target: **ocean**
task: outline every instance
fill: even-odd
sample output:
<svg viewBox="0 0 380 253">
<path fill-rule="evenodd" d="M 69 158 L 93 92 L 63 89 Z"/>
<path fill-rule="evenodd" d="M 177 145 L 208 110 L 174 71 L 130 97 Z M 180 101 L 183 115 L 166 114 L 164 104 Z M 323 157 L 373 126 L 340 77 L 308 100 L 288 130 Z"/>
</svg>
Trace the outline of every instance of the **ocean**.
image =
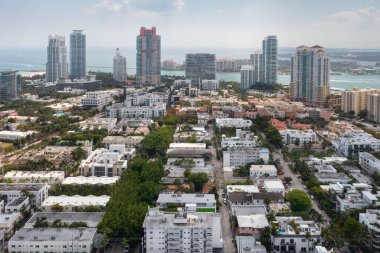
<svg viewBox="0 0 380 253">
<path fill-rule="evenodd" d="M 42 48 L 10 48 L 6 49 L 0 49 L 0 69 L 15 69 L 21 72 L 40 71 L 45 71 L 46 55 L 46 49 Z M 231 58 L 248 59 L 250 54 L 255 50 L 248 49 L 211 49 L 207 48 L 201 49 L 196 49 L 172 48 L 168 49 L 162 48 L 161 60 L 169 59 L 173 59 L 180 63 L 184 61 L 186 53 L 215 53 L 218 58 Z M 330 75 L 330 83 L 331 87 L 337 89 L 349 89 L 354 87 L 371 88 L 380 88 L 380 75 L 352 75 L 343 73 L 340 75 Z M 103 71 L 108 72 L 112 72 L 113 57 L 115 53 L 115 48 L 87 48 L 87 70 Z M 135 74 L 135 48 L 120 48 L 121 54 L 127 58 L 127 68 L 128 74 Z M 240 73 L 236 72 L 232 73 L 217 73 L 217 79 L 220 80 L 240 82 Z M 278 75 L 278 82 L 288 86 L 290 79 L 290 75 Z M 163 74 L 184 76 L 184 71 L 162 71 Z M 370 62 L 365 62 L 361 64 L 375 64 Z M 332 59 L 332 61 L 339 61 L 339 59 Z"/>
</svg>

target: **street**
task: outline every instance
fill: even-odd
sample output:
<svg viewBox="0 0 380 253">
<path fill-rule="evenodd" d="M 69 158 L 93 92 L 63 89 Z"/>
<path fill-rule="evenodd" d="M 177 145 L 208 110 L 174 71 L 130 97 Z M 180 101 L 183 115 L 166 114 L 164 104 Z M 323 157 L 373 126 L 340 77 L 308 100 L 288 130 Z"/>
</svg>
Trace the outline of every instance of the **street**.
<svg viewBox="0 0 380 253">
<path fill-rule="evenodd" d="M 299 178 L 290 170 L 288 162 L 284 162 L 283 155 L 279 152 L 281 151 L 272 152 L 273 160 L 279 160 L 280 164 L 283 169 L 284 175 L 286 177 L 291 177 L 292 181 L 290 183 L 290 187 L 288 188 L 298 189 L 307 192 L 306 186 L 304 186 Z M 318 202 L 315 200 L 311 199 L 313 209 L 322 215 L 324 223 L 322 223 L 322 226 L 327 226 L 330 222 L 331 221 L 329 216 L 327 215 L 325 211 L 321 210 L 318 206 Z"/>
<path fill-rule="evenodd" d="M 233 235 L 230 224 L 229 218 L 230 216 L 228 207 L 223 203 L 223 199 L 222 195 L 223 189 L 221 186 L 222 183 L 225 184 L 224 176 L 222 172 L 222 162 L 217 159 L 215 146 L 213 144 L 211 148 L 212 156 L 211 161 L 214 167 L 214 183 L 218 190 L 219 200 L 221 204 L 220 211 L 221 215 L 222 229 L 222 233 L 224 244 L 224 253 L 231 253 L 236 252 L 233 241 Z M 212 129 L 210 133 L 210 138 L 212 139 L 214 134 Z"/>
</svg>

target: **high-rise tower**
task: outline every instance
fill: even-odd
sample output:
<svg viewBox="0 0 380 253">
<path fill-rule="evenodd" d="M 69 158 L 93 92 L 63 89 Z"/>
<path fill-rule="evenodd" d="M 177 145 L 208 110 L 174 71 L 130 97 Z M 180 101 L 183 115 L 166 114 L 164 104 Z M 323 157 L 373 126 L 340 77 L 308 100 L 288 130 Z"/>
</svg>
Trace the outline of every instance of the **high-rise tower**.
<svg viewBox="0 0 380 253">
<path fill-rule="evenodd" d="M 329 77 L 330 65 L 330 61 L 323 48 L 319 46 L 308 47 L 306 46 L 301 46 L 297 48 L 295 56 L 292 57 L 291 62 L 291 82 L 290 95 L 292 99 L 303 101 L 313 105 L 320 106 L 324 105 L 326 99 L 330 92 Z"/>
<path fill-rule="evenodd" d="M 113 78 L 118 81 L 122 81 L 127 80 L 127 74 L 126 67 L 127 69 L 126 62 L 126 58 L 121 55 L 119 49 L 120 48 L 117 48 L 116 53 L 113 60 Z"/>
<path fill-rule="evenodd" d="M 73 30 L 73 31 L 70 35 L 70 76 L 73 78 L 84 78 L 86 75 L 86 35 L 82 33 L 84 31 L 80 30 Z"/>
<path fill-rule="evenodd" d="M 157 35 L 155 26 L 150 29 L 141 26 L 140 33 L 137 37 L 136 44 L 137 44 L 136 63 L 136 83 L 160 83 L 161 81 L 160 73 L 161 55 L 161 39 L 160 35 Z"/>
<path fill-rule="evenodd" d="M 67 50 L 65 44 L 65 37 L 57 35 L 49 35 L 47 51 L 46 75 L 46 82 L 55 82 L 61 79 L 66 79 L 68 75 L 67 53 Z"/>
<path fill-rule="evenodd" d="M 278 44 L 277 37 L 273 35 L 270 35 L 265 38 L 262 43 L 262 76 L 263 82 L 267 84 L 272 85 L 277 83 L 277 71 L 278 49 L 277 51 Z"/>
</svg>

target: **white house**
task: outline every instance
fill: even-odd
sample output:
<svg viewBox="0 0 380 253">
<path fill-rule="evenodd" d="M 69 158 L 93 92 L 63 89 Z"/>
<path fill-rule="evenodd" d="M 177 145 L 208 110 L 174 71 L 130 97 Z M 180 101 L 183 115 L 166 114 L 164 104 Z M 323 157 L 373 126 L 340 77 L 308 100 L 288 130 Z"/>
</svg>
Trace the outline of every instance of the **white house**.
<svg viewBox="0 0 380 253">
<path fill-rule="evenodd" d="M 277 180 L 272 180 L 272 179 L 270 180 L 264 180 L 264 182 L 263 184 L 265 192 L 281 193 L 284 197 L 285 193 L 285 188 L 281 180 L 275 179 Z"/>
<path fill-rule="evenodd" d="M 261 177 L 266 175 L 269 176 L 277 176 L 277 168 L 273 165 L 251 165 L 250 170 L 250 177 Z"/>
<path fill-rule="evenodd" d="M 52 211 L 52 207 L 59 206 L 64 209 L 61 211 L 70 212 L 75 211 L 79 208 L 83 208 L 92 206 L 97 207 L 104 208 L 109 201 L 110 197 L 105 195 L 101 196 L 92 196 L 94 195 L 82 196 L 77 195 L 71 196 L 62 195 L 58 196 L 51 196 L 46 199 L 43 203 L 41 207 L 42 211 L 48 212 Z"/>
<path fill-rule="evenodd" d="M 299 145 L 303 145 L 305 143 L 316 143 L 317 139 L 317 137 L 316 133 L 312 130 L 310 129 L 306 131 L 291 129 L 287 129 L 285 130 L 281 130 L 280 133 L 281 134 L 283 138 L 283 142 L 287 144 L 294 144 L 298 141 L 299 141 Z"/>
</svg>

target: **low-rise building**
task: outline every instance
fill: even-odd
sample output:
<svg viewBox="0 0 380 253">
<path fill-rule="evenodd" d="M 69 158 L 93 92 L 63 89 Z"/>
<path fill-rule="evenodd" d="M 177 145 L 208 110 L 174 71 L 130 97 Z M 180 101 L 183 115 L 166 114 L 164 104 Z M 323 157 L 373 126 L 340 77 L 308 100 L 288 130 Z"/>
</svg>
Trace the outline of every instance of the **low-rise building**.
<svg viewBox="0 0 380 253">
<path fill-rule="evenodd" d="M 22 210 L 27 211 L 29 211 L 30 207 L 29 201 L 30 201 L 29 197 L 25 196 L 20 196 L 20 197 L 15 199 L 7 204 L 5 207 L 5 212 L 8 213 L 21 212 Z"/>
<path fill-rule="evenodd" d="M 112 177 L 117 176 L 121 176 L 121 175 L 127 167 L 127 161 L 125 157 L 126 150 L 124 145 L 116 144 L 112 144 L 114 145 L 110 145 L 110 149 L 99 148 L 92 152 L 89 157 L 81 162 L 80 166 L 81 176 L 107 176 Z"/>
<path fill-rule="evenodd" d="M 253 178 L 265 176 L 277 176 L 277 168 L 273 165 L 251 165 L 250 170 L 250 177 Z"/>
<path fill-rule="evenodd" d="M 249 163 L 253 163 L 262 160 L 266 165 L 269 161 L 269 150 L 266 148 L 255 148 L 237 147 L 233 147 L 226 150 L 228 151 L 223 151 L 223 167 L 234 167 L 236 168 L 245 166 Z"/>
<path fill-rule="evenodd" d="M 360 213 L 359 216 L 359 222 L 365 226 L 366 226 L 372 236 L 369 238 L 368 243 L 369 248 L 374 250 L 374 252 L 378 252 L 380 251 L 380 247 L 379 243 L 380 239 L 380 210 L 376 209 L 367 209 L 365 213 Z"/>
<path fill-rule="evenodd" d="M 201 87 L 202 90 L 209 91 L 217 91 L 219 88 L 219 81 L 217 80 L 202 80 Z"/>
<path fill-rule="evenodd" d="M 211 156 L 211 150 L 206 148 L 206 144 L 204 143 L 171 143 L 168 148 L 167 153 L 168 157 L 183 158 L 201 158 L 207 156 Z"/>
<path fill-rule="evenodd" d="M 85 177 L 83 176 L 78 176 L 76 177 L 69 177 L 65 178 L 62 182 L 63 185 L 105 185 L 114 184 L 121 178 L 118 176 L 111 177 L 105 176 L 98 177 L 96 176 Z"/>
<path fill-rule="evenodd" d="M 5 199 L 5 205 L 20 197 L 25 195 L 26 192 L 32 195 L 30 203 L 31 207 L 35 208 L 39 208 L 44 200 L 48 197 L 48 185 L 41 183 L 0 183 L 0 194 Z"/>
<path fill-rule="evenodd" d="M 90 92 L 86 92 L 86 93 L 83 97 L 82 95 L 81 102 L 82 106 L 87 107 L 95 107 L 99 109 L 103 109 L 105 106 L 109 105 L 112 101 L 112 93 L 107 91 L 94 91 Z"/>
<path fill-rule="evenodd" d="M 106 108 L 106 117 L 119 118 L 119 119 L 132 118 L 149 118 L 149 119 L 162 117 L 166 115 L 166 104 L 164 103 L 160 103 L 148 106 L 132 106 L 125 103 L 118 103 L 120 104 L 115 104 Z"/>
<path fill-rule="evenodd" d="M 141 143 L 144 138 L 144 136 L 126 136 L 128 137 L 120 136 L 107 136 L 103 139 L 104 140 L 101 142 L 105 144 L 107 149 L 108 149 L 110 145 L 115 144 L 124 144 L 126 148 L 135 148 Z"/>
<path fill-rule="evenodd" d="M 282 203 L 284 202 L 284 198 L 283 194 L 274 192 L 257 192 L 252 193 L 240 192 L 231 192 L 229 193 L 228 194 L 228 199 L 230 206 L 235 205 L 250 205 L 261 206 L 265 206 L 265 200 L 268 199 L 273 203 Z"/>
<path fill-rule="evenodd" d="M 257 244 L 256 240 L 254 237 L 250 236 L 235 236 L 236 243 L 237 247 L 237 252 L 240 253 L 244 252 L 245 253 L 267 253 L 267 251 L 265 247 L 261 244 Z"/>
<path fill-rule="evenodd" d="M 74 212 L 82 208 L 91 207 L 97 207 L 103 210 L 111 197 L 105 195 L 101 196 L 95 196 L 91 195 L 87 196 L 81 196 L 77 195 L 73 196 L 59 195 L 61 196 L 50 196 L 42 203 L 41 208 L 44 212 L 49 212 L 54 211 L 56 207 L 62 208 L 62 211 L 67 212 Z"/>
<path fill-rule="evenodd" d="M 63 171 L 22 171 L 14 170 L 7 172 L 4 176 L 4 180 L 10 180 L 16 182 L 44 183 L 55 184 L 60 183 L 64 180 L 65 176 L 65 172 Z"/>
<path fill-rule="evenodd" d="M 227 127 L 232 127 L 246 129 L 250 127 L 252 125 L 252 121 L 251 120 L 247 120 L 240 118 L 216 118 L 215 120 L 217 129 L 218 128 Z"/>
<path fill-rule="evenodd" d="M 174 205 L 178 207 L 184 207 L 187 205 L 191 204 L 195 204 L 196 206 L 196 210 L 199 211 L 204 211 L 215 212 L 216 210 L 216 204 L 215 195 L 211 194 L 184 194 L 164 193 L 160 193 L 157 202 L 157 207 L 161 208 L 165 208 L 171 205 Z"/>
<path fill-rule="evenodd" d="M 373 174 L 376 172 L 379 173 L 380 171 L 380 159 L 378 159 L 374 156 L 371 154 L 367 152 L 359 152 L 359 164 L 363 170 L 372 175 Z"/>
<path fill-rule="evenodd" d="M 343 173 L 315 173 L 315 176 L 317 180 L 321 183 L 347 183 L 352 180 L 345 174 Z"/>
<path fill-rule="evenodd" d="M 22 228 L 16 232 L 16 234 L 8 241 L 8 249 L 9 253 L 28 252 L 54 252 L 58 253 L 71 252 L 76 252 L 89 253 L 93 252 L 94 246 L 94 242 L 97 229 L 95 228 Z"/>
<path fill-rule="evenodd" d="M 371 135 L 367 133 L 363 132 L 353 131 L 348 131 L 345 135 L 341 136 L 338 140 L 332 141 L 332 144 L 334 148 L 338 153 L 343 155 L 347 157 L 351 156 L 355 157 L 361 152 L 376 152 L 380 151 L 380 140 L 375 138 Z"/>
<path fill-rule="evenodd" d="M 35 212 L 32 216 L 25 224 L 24 228 L 33 228 L 37 221 L 40 220 L 46 221 L 48 226 L 51 227 L 58 219 L 62 223 L 70 224 L 75 223 L 81 222 L 85 223 L 87 227 L 96 228 L 99 223 L 104 215 L 104 212 Z"/>
<path fill-rule="evenodd" d="M 321 230 L 317 223 L 313 221 L 305 221 L 300 217 L 283 217 L 277 216 L 276 221 L 272 222 L 275 229 L 275 232 L 271 234 L 271 239 L 272 249 L 274 253 L 287 252 L 301 252 L 314 253 L 315 247 L 321 240 Z"/>
<path fill-rule="evenodd" d="M 281 134 L 283 138 L 283 142 L 289 145 L 290 144 L 296 144 L 298 141 L 299 145 L 302 145 L 306 143 L 312 143 L 312 144 L 316 143 L 317 139 L 317 137 L 316 133 L 312 130 L 302 131 L 303 130 L 286 129 L 288 130 L 284 130 L 280 131 L 280 135 Z"/>
<path fill-rule="evenodd" d="M 329 165 L 315 165 L 314 168 L 318 173 L 336 173 L 337 171 L 333 166 Z"/>
<path fill-rule="evenodd" d="M 227 137 L 226 135 L 222 135 L 221 143 L 221 147 L 223 148 L 230 147 L 257 147 L 258 143 L 258 137 L 253 134 L 253 133 L 245 131 L 241 131 L 241 129 L 236 129 L 236 136 L 234 137 Z"/>
<path fill-rule="evenodd" d="M 274 180 L 270 179 L 272 180 L 264 180 L 263 185 L 263 189 L 264 187 L 265 192 L 272 193 L 279 193 L 285 196 L 285 188 L 281 180 Z"/>
<path fill-rule="evenodd" d="M 354 190 L 356 191 L 350 191 L 343 195 L 339 193 L 336 197 L 336 209 L 341 212 L 348 211 L 352 211 L 362 209 L 366 207 L 371 206 L 379 205 L 380 203 L 379 198 L 379 194 L 373 194 L 369 191 L 358 191 Z"/>
<path fill-rule="evenodd" d="M 149 253 L 183 252 L 185 253 L 198 252 L 213 252 L 214 249 L 219 249 L 223 248 L 223 244 L 221 224 L 221 218 L 220 214 L 208 213 L 188 213 L 184 212 L 180 213 L 164 213 L 155 208 L 156 209 L 149 209 L 143 224 L 144 233 L 143 244 L 143 251 Z"/>
<path fill-rule="evenodd" d="M 267 219 L 265 214 L 253 214 L 249 215 L 237 215 L 237 221 L 238 225 L 237 230 L 237 235 L 249 235 L 255 237 L 256 239 L 260 239 L 261 232 L 267 227 L 269 226 L 269 223 Z"/>
<path fill-rule="evenodd" d="M 32 135 L 35 132 L 33 131 L 28 131 L 24 132 L 18 131 L 10 131 L 2 130 L 4 131 L 0 131 L 0 141 L 10 142 L 14 142 L 21 139 L 25 139 L 28 136 Z"/>
<path fill-rule="evenodd" d="M 117 120 L 117 118 L 112 117 L 108 117 L 106 118 L 91 118 L 86 120 L 79 123 L 82 128 L 85 129 L 107 129 L 105 130 L 110 131 L 116 126 Z"/>
<path fill-rule="evenodd" d="M 21 215 L 19 212 L 16 212 L 12 213 L 0 214 L 0 229 L 4 230 L 4 238 L 8 239 L 9 238 L 12 236 L 15 231 L 15 227 L 17 222 L 21 219 Z"/>
</svg>

